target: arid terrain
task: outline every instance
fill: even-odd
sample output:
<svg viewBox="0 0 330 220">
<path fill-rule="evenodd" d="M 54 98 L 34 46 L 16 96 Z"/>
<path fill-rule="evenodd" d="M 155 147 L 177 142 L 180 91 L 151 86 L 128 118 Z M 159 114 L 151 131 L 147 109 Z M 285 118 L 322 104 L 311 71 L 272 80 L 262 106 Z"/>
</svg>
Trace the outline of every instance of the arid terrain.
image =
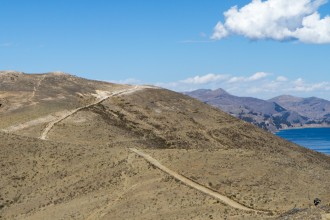
<svg viewBox="0 0 330 220">
<path fill-rule="evenodd" d="M 122 85 L 84 79 L 63 73 L 27 74 L 3 70 L 0 74 L 0 219 L 284 219 L 330 219 L 330 157 L 293 144 L 259 128 L 187 96 L 167 90 L 150 86 L 140 86 Z M 321 204 L 315 207 L 312 201 L 316 198 L 321 199 Z"/>
</svg>

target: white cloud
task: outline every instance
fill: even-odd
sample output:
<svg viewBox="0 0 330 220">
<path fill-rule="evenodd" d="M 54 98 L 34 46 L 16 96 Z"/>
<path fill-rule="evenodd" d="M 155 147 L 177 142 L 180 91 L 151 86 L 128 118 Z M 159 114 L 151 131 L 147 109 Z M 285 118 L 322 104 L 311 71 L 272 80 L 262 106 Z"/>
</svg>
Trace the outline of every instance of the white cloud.
<svg viewBox="0 0 330 220">
<path fill-rule="evenodd" d="M 231 75 L 225 74 L 218 74 L 211 73 L 203 75 L 198 75 L 174 82 L 171 82 L 165 83 L 164 82 L 158 83 L 153 84 L 160 87 L 162 87 L 176 91 L 190 91 L 201 88 L 218 88 L 218 86 L 226 82 L 230 76 Z"/>
<path fill-rule="evenodd" d="M 214 74 L 210 73 L 202 76 L 197 76 L 189 78 L 186 79 L 181 81 L 182 82 L 188 84 L 205 84 L 215 82 L 221 80 L 227 79 L 228 77 L 228 75 L 222 74 Z"/>
<path fill-rule="evenodd" d="M 299 78 L 294 81 L 293 82 L 294 85 L 296 86 L 300 86 L 304 85 L 304 80 L 301 78 Z"/>
<path fill-rule="evenodd" d="M 244 36 L 251 39 L 270 39 L 282 41 L 294 39 L 306 43 L 314 43 L 319 44 L 326 43 L 330 43 L 330 17 L 328 16 L 321 18 L 318 12 L 319 7 L 326 3 L 326 0 L 269 0 L 265 1 L 257 0 L 253 0 L 252 2 L 239 9 L 236 5 L 224 13 L 225 19 L 224 23 L 218 22 L 210 39 L 219 40 L 231 34 L 243 35 Z"/>
<path fill-rule="evenodd" d="M 235 77 L 231 77 L 228 81 L 228 83 L 237 83 L 245 81 L 247 79 L 244 77 L 233 76 Z"/>
<path fill-rule="evenodd" d="M 221 39 L 228 36 L 229 35 L 229 31 L 224 27 L 224 25 L 220 22 L 219 21 L 214 29 L 214 32 L 212 36 L 211 35 L 211 39 L 216 40 Z"/>
<path fill-rule="evenodd" d="M 258 72 L 249 76 L 245 76 L 225 74 L 217 74 L 209 73 L 209 74 L 193 76 L 185 79 L 172 82 L 167 82 L 156 83 L 144 82 L 134 79 L 129 79 L 117 81 L 111 81 L 115 83 L 130 84 L 152 84 L 156 86 L 161 87 L 180 92 L 186 91 L 190 91 L 198 89 L 215 89 L 222 88 L 234 95 L 241 96 L 249 96 L 266 99 L 272 98 L 276 96 L 286 94 L 304 97 L 316 96 L 330 100 L 330 82 L 325 81 L 321 82 L 310 82 L 302 78 L 291 79 L 284 76 L 263 72 Z"/>
<path fill-rule="evenodd" d="M 285 77 L 280 76 L 275 79 L 271 81 L 267 80 L 260 84 L 256 85 L 252 83 L 245 86 L 240 92 L 244 94 L 250 94 L 253 96 L 257 96 L 261 94 L 266 95 L 264 96 L 270 97 L 278 95 L 288 94 L 302 96 L 321 96 L 322 92 L 330 91 L 330 82 L 317 82 L 315 83 L 305 82 L 305 80 L 301 78 L 296 79 L 291 81 Z M 323 97 L 329 99 L 330 97 Z"/>
<path fill-rule="evenodd" d="M 277 82 L 285 82 L 289 80 L 285 77 L 283 76 L 278 76 L 276 79 Z"/>
<path fill-rule="evenodd" d="M 119 80 L 110 80 L 109 82 L 120 84 L 141 84 L 142 82 L 140 80 L 132 78 L 127 78 L 129 79 Z"/>
<path fill-rule="evenodd" d="M 224 75 L 223 79 L 217 80 L 209 74 L 202 76 L 197 76 L 176 82 L 156 84 L 158 86 L 167 88 L 176 91 L 190 91 L 203 88 L 206 89 L 213 89 L 222 88 L 234 95 L 241 96 L 250 96 L 259 98 L 268 99 L 280 95 L 287 94 L 304 97 L 316 96 L 330 100 L 329 92 L 330 90 L 330 82 L 316 82 L 314 83 L 305 81 L 303 78 L 291 79 L 281 75 L 272 74 L 264 72 L 258 72 L 250 76 L 228 75 Z"/>
<path fill-rule="evenodd" d="M 229 91 L 242 91 L 243 89 L 256 84 L 256 85 L 260 83 L 260 80 L 267 80 L 267 77 L 271 75 L 271 74 L 264 72 L 258 72 L 249 76 L 235 76 L 227 74 L 215 74 L 211 73 L 203 75 L 198 75 L 174 82 L 164 83 L 157 83 L 154 85 L 170 89 L 177 91 L 189 91 L 198 89 L 203 88 L 215 89 L 219 88 L 223 88 Z"/>
<path fill-rule="evenodd" d="M 323 19 L 320 19 L 320 15 L 316 12 L 311 15 L 307 17 L 304 18 L 302 22 L 303 26 L 303 28 L 298 28 L 293 34 L 293 36 L 300 40 L 300 41 L 308 43 L 320 43 L 318 44 L 326 43 L 330 43 L 330 17 L 328 16 Z"/>
<path fill-rule="evenodd" d="M 256 81 L 264 78 L 268 76 L 270 74 L 263 72 L 258 72 L 254 74 L 247 79 L 249 81 Z"/>
<path fill-rule="evenodd" d="M 228 83 L 235 83 L 246 82 L 257 81 L 267 77 L 267 76 L 271 74 L 263 72 L 262 72 L 258 72 L 254 74 L 249 77 L 236 76 L 232 77 L 228 80 Z"/>
<path fill-rule="evenodd" d="M 321 90 L 325 91 L 329 91 L 330 89 L 330 82 L 326 82 L 310 83 L 306 83 L 302 78 L 298 78 L 292 82 L 292 86 L 287 89 L 287 91 L 292 92 L 304 92 L 304 93 L 308 92 L 321 91 Z"/>
</svg>

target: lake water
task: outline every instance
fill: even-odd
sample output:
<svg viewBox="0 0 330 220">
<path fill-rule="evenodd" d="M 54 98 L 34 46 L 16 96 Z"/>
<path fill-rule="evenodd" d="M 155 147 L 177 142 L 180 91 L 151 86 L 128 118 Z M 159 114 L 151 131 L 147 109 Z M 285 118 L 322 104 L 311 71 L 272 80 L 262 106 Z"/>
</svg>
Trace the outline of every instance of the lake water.
<svg viewBox="0 0 330 220">
<path fill-rule="evenodd" d="M 293 129 L 283 130 L 276 133 L 276 135 L 295 143 L 300 145 L 325 154 L 330 154 L 330 128 L 306 128 L 302 129 Z"/>
</svg>

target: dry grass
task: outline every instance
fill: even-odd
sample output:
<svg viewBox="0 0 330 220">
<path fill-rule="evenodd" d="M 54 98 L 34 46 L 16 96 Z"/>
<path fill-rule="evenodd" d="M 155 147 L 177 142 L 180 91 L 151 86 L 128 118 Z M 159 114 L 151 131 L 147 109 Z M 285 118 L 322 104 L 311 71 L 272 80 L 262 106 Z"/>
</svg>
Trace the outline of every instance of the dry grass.
<svg viewBox="0 0 330 220">
<path fill-rule="evenodd" d="M 0 191 L 0 216 L 5 219 L 193 219 L 240 219 L 293 218 L 299 216 L 303 219 L 310 219 L 328 212 L 327 209 L 310 209 L 314 197 L 319 197 L 324 203 L 329 203 L 330 187 L 330 157 L 297 146 L 232 117 L 216 109 L 183 95 L 160 89 L 146 89 L 132 94 L 111 98 L 95 106 L 81 110 L 56 125 L 48 135 L 49 140 L 43 141 L 32 137 L 38 137 L 47 124 L 43 123 L 22 129 L 13 134 L 0 133 L 0 164 L 1 168 Z M 86 105 L 95 101 L 96 90 L 114 91 L 127 87 L 86 80 L 65 75 L 47 75 L 35 93 L 33 104 L 20 106 L 14 110 L 9 109 L 25 100 L 25 96 L 20 96 L 21 91 L 31 92 L 38 79 L 42 76 L 20 75 L 15 82 L 3 81 L 2 98 L 9 94 L 17 98 L 7 101 L 0 109 L 1 128 L 37 119 L 58 111 L 68 110 Z M 276 216 L 268 216 L 240 211 L 228 207 L 188 187 L 183 185 L 128 151 L 129 146 L 142 149 L 171 169 L 193 180 L 252 208 L 273 211 Z"/>
</svg>

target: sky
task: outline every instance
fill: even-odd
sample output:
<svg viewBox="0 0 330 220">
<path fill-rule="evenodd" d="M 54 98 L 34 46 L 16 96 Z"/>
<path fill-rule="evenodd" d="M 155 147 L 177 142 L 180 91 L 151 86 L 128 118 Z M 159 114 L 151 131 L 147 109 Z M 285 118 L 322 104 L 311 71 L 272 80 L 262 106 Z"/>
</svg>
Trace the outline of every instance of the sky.
<svg viewBox="0 0 330 220">
<path fill-rule="evenodd" d="M 330 3 L 324 0 L 208 0 L 31 0 L 0 0 L 0 70 L 13 70 L 29 73 L 40 73 L 60 71 L 86 78 L 119 83 L 140 84 L 151 84 L 177 91 L 189 91 L 197 89 L 213 89 L 222 88 L 235 95 L 242 96 L 251 96 L 266 99 L 279 95 L 288 94 L 303 97 L 316 96 L 330 100 Z"/>
</svg>

